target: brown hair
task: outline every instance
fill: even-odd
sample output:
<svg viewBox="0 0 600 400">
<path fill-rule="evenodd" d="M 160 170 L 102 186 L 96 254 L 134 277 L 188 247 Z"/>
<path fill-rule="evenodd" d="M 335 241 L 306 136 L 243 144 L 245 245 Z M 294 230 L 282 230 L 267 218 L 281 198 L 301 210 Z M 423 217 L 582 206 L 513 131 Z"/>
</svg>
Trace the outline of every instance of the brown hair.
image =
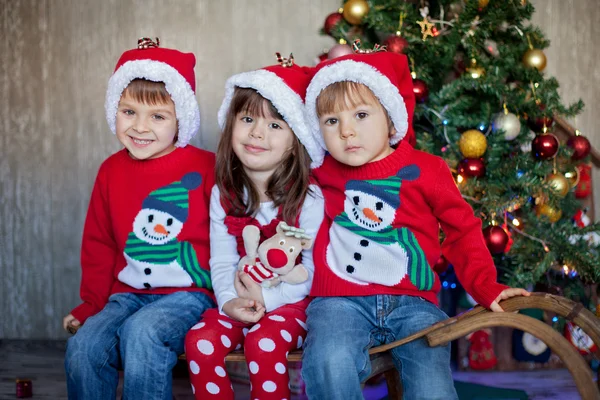
<svg viewBox="0 0 600 400">
<path fill-rule="evenodd" d="M 388 127 L 390 134 L 394 128 L 393 122 L 389 116 L 386 108 L 382 105 L 380 101 L 371 90 L 370 88 L 363 84 L 351 81 L 340 81 L 332 84 L 323 89 L 316 99 L 316 111 L 319 118 L 324 114 L 334 113 L 353 108 L 363 104 L 379 104 L 382 108 L 388 120 Z"/>
<path fill-rule="evenodd" d="M 164 82 L 156 82 L 144 79 L 133 79 L 122 93 L 122 97 L 127 96 L 139 102 L 151 105 L 164 104 L 168 104 L 172 102 L 172 99 L 170 95 L 166 90 Z"/>
<path fill-rule="evenodd" d="M 140 78 L 132 80 L 122 93 L 121 98 L 125 97 L 129 97 L 138 102 L 149 105 L 153 105 L 174 103 L 170 95 L 165 88 L 165 83 L 152 81 L 145 79 Z M 173 139 L 173 143 L 177 143 L 179 136 L 179 120 L 177 120 L 177 133 Z"/>
<path fill-rule="evenodd" d="M 240 113 L 246 113 L 252 116 L 269 117 L 285 120 L 270 102 L 253 89 L 237 87 L 234 92 L 227 114 L 224 130 L 219 142 L 216 157 L 216 183 L 220 191 L 221 201 L 230 209 L 228 213 L 237 216 L 253 216 L 256 212 L 260 203 L 259 193 L 251 180 L 245 172 L 242 163 L 233 151 L 232 143 L 232 137 L 236 116 Z M 300 210 L 309 191 L 310 167 L 310 158 L 305 148 L 296 136 L 291 149 L 284 156 L 280 164 L 275 170 L 268 181 L 266 194 L 273 202 L 275 207 L 281 207 L 281 215 L 288 224 L 295 225 Z M 243 193 L 247 191 L 247 200 Z"/>
</svg>

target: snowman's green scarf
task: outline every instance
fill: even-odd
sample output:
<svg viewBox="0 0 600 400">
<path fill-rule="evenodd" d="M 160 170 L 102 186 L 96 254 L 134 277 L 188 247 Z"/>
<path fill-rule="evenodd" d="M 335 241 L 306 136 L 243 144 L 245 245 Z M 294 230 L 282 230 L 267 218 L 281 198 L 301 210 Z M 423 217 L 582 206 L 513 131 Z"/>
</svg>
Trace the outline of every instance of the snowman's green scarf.
<svg viewBox="0 0 600 400">
<path fill-rule="evenodd" d="M 406 228 L 394 228 L 391 225 L 382 230 L 377 232 L 366 229 L 356 224 L 348 218 L 347 214 L 344 212 L 334 219 L 334 223 L 356 234 L 383 245 L 390 245 L 397 242 L 407 253 L 408 257 L 408 270 L 411 281 L 419 290 L 430 290 L 434 282 L 434 274 L 428 264 L 423 251 L 419 245 L 413 233 Z"/>
<path fill-rule="evenodd" d="M 156 265 L 168 265 L 175 260 L 189 274 L 193 281 L 197 286 L 212 290 L 212 286 L 209 273 L 200 267 L 195 251 L 189 242 L 180 242 L 175 238 L 166 243 L 154 245 L 146 242 L 138 238 L 134 232 L 130 232 L 125 246 L 124 253 L 129 257 L 136 261 L 149 263 Z"/>
</svg>

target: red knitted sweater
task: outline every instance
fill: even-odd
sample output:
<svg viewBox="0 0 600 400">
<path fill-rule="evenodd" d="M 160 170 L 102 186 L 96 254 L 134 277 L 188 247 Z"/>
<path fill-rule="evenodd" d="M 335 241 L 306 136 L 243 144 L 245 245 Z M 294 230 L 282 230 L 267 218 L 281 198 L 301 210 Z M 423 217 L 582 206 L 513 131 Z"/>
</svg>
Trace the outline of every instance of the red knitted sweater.
<svg viewBox="0 0 600 400">
<path fill-rule="evenodd" d="M 81 323 L 101 310 L 112 293 L 127 292 L 154 294 L 167 294 L 182 290 L 205 292 L 212 296 L 209 268 L 209 207 L 211 190 L 214 184 L 214 154 L 188 145 L 160 158 L 142 161 L 132 159 L 125 150 L 119 151 L 107 159 L 100 167 L 93 189 L 84 228 L 81 255 L 82 276 L 80 294 L 83 302 L 71 312 Z"/>
<path fill-rule="evenodd" d="M 441 282 L 431 268 L 442 253 L 454 267 L 460 282 L 479 304 L 488 307 L 506 286 L 497 283 L 496 269 L 483 238 L 480 220 L 474 216 L 472 209 L 462 197 L 444 160 L 439 157 L 413 149 L 407 141 L 402 141 L 392 154 L 381 160 L 358 167 L 351 167 L 338 162 L 330 156 L 326 157 L 324 164 L 314 172 L 325 196 L 325 220 L 320 229 L 314 245 L 315 276 L 310 296 L 358 296 L 382 294 L 419 296 L 436 304 Z M 441 247 L 439 243 L 439 227 L 444 231 L 445 239 Z"/>
</svg>

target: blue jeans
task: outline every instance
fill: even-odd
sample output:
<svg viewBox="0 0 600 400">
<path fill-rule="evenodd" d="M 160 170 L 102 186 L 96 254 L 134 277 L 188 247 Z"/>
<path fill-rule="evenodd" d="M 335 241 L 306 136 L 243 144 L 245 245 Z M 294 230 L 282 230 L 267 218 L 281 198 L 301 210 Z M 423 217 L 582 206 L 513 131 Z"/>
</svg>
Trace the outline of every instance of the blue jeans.
<svg viewBox="0 0 600 400">
<path fill-rule="evenodd" d="M 122 367 L 124 371 L 123 400 L 142 399 L 172 399 L 172 368 L 176 365 L 178 355 L 182 354 L 185 335 L 188 331 L 200 318 L 204 311 L 215 306 L 213 300 L 204 293 L 182 291 L 166 295 L 123 293 L 113 294 L 102 311 L 86 320 L 77 333 L 68 340 L 65 360 L 68 394 L 69 400 L 78 399 L 115 399 L 119 379 L 118 368 Z"/>
<path fill-rule="evenodd" d="M 313 300 L 307 310 L 308 335 L 304 345 L 302 373 L 309 399 L 327 400 L 334 399 L 347 400 L 362 399 L 361 382 L 365 381 L 372 370 L 368 352 L 369 348 L 401 339 L 446 318 L 446 314 L 433 304 L 419 297 L 407 296 L 377 295 L 360 297 L 320 297 Z M 402 380 L 404 398 L 410 400 L 457 399 L 450 367 L 450 345 L 430 348 L 423 338 L 390 350 Z"/>
</svg>

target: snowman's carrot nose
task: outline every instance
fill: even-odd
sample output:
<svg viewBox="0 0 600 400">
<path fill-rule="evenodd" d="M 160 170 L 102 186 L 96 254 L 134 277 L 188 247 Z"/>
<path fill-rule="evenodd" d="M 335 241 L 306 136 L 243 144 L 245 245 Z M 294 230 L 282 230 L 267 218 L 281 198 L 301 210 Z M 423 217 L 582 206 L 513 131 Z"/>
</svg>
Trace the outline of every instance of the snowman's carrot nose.
<svg viewBox="0 0 600 400">
<path fill-rule="evenodd" d="M 161 224 L 156 224 L 154 228 L 154 232 L 166 235 L 168 235 L 168 232 L 165 227 Z"/>
<path fill-rule="evenodd" d="M 363 211 L 364 214 L 368 219 L 378 223 L 382 221 L 381 220 L 370 208 L 364 208 Z"/>
</svg>

